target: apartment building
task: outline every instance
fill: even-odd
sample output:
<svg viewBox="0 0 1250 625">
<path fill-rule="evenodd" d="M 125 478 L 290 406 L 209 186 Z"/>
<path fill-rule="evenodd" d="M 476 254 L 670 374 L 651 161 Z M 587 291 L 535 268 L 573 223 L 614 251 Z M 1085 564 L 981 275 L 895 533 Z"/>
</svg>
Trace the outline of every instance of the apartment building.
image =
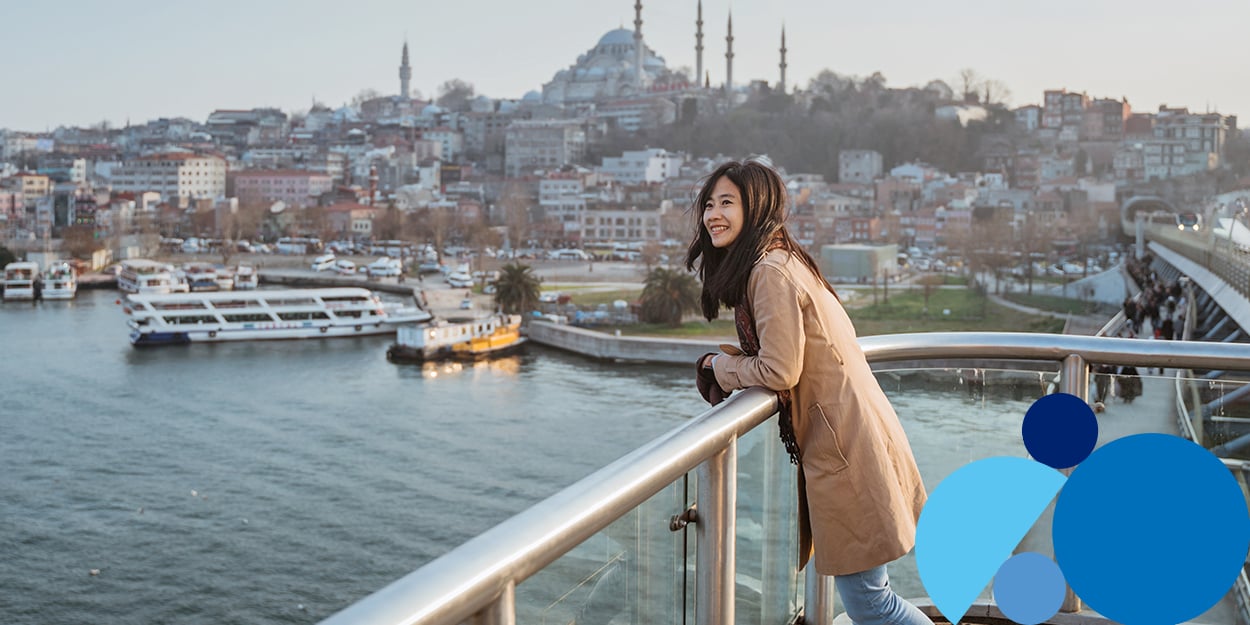
<svg viewBox="0 0 1250 625">
<path fill-rule="evenodd" d="M 132 160 L 114 170 L 113 187 L 115 191 L 138 193 L 148 191 L 158 192 L 165 200 L 186 199 L 217 198 L 225 195 L 227 167 L 225 159 L 217 156 L 182 153 L 165 153 L 145 156 Z"/>
<path fill-rule="evenodd" d="M 631 185 L 660 184 L 677 175 L 685 158 L 680 154 L 654 148 L 635 151 L 626 151 L 619 157 L 605 157 L 602 161 L 601 171 L 619 183 Z"/>
<path fill-rule="evenodd" d="M 841 150 L 838 157 L 839 167 L 839 183 L 870 183 L 881 176 L 883 172 L 883 162 L 882 155 L 874 150 Z"/>
<path fill-rule="evenodd" d="M 581 162 L 585 154 L 587 141 L 586 132 L 579 120 L 519 120 L 513 122 L 506 131 L 505 150 L 505 174 L 511 177 L 517 177 L 536 169 L 555 169 L 564 165 Z"/>
<path fill-rule="evenodd" d="M 333 189 L 333 180 L 329 174 L 300 170 L 284 169 L 282 170 L 248 170 L 232 173 L 229 177 L 233 183 L 233 196 L 245 204 L 282 202 L 291 207 L 303 207 L 315 204 L 317 197 Z"/>
</svg>

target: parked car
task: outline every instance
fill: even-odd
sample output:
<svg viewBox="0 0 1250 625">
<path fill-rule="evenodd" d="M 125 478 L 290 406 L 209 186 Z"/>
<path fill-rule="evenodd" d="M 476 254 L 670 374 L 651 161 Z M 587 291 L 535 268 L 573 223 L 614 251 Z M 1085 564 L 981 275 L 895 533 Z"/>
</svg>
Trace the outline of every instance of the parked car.
<svg viewBox="0 0 1250 625">
<path fill-rule="evenodd" d="M 344 275 L 354 275 L 357 271 L 356 264 L 352 261 L 344 259 L 335 260 L 334 269 L 337 273 Z"/>
<path fill-rule="evenodd" d="M 402 270 L 400 260 L 384 256 L 369 264 L 367 273 L 371 276 L 397 276 L 401 274 Z"/>
<path fill-rule="evenodd" d="M 332 253 L 318 256 L 311 262 L 311 269 L 314 271 L 321 271 L 333 269 L 337 258 Z"/>
</svg>

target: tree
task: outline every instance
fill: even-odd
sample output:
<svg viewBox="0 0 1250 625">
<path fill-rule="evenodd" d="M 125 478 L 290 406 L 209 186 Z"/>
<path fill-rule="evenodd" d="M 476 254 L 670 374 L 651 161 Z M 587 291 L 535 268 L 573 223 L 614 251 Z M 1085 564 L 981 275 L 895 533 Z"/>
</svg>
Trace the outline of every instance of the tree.
<svg viewBox="0 0 1250 625">
<path fill-rule="evenodd" d="M 648 272 L 641 298 L 640 320 L 649 323 L 666 323 L 673 327 L 680 327 L 683 316 L 687 313 L 699 311 L 701 290 L 697 280 L 694 276 L 682 270 L 657 267 Z"/>
<path fill-rule="evenodd" d="M 369 100 L 381 97 L 381 93 L 375 89 L 367 88 L 360 91 L 357 95 L 353 97 L 350 103 L 353 108 L 359 108 L 362 103 Z"/>
<path fill-rule="evenodd" d="M 510 263 L 501 268 L 500 276 L 496 282 L 495 304 L 504 312 L 510 314 L 523 313 L 538 301 L 540 291 L 541 279 L 534 274 L 531 266 L 520 263 Z"/>
<path fill-rule="evenodd" d="M 90 258 L 92 253 L 101 246 L 95 239 L 95 230 L 93 226 L 85 225 L 74 225 L 62 229 L 62 247 L 71 257 L 82 259 Z"/>
<path fill-rule="evenodd" d="M 0 267 L 4 266 L 17 261 L 17 257 L 15 253 L 10 250 L 6 247 L 0 245 Z"/>
<path fill-rule="evenodd" d="M 444 109 L 463 112 L 469 110 L 469 101 L 475 97 L 475 89 L 472 84 L 459 79 L 452 79 L 439 86 L 436 104 Z"/>
<path fill-rule="evenodd" d="M 973 68 L 963 68 L 959 72 L 956 83 L 960 91 L 963 101 L 968 103 L 978 101 L 980 97 L 979 92 L 983 84 L 980 76 Z"/>
</svg>

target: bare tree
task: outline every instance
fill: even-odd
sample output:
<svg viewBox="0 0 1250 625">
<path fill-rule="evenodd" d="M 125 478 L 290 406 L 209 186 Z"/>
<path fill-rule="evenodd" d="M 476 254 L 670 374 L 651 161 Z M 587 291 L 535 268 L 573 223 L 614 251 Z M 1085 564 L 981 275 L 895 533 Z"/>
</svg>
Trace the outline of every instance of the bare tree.
<svg viewBox="0 0 1250 625">
<path fill-rule="evenodd" d="M 470 83 L 457 78 L 446 81 L 439 87 L 436 104 L 443 108 L 454 111 L 467 111 L 469 107 L 469 102 L 476 95 L 474 86 Z"/>
<path fill-rule="evenodd" d="M 959 72 L 955 83 L 960 90 L 960 94 L 965 102 L 974 102 L 978 100 L 983 80 L 978 73 L 972 68 L 963 68 Z"/>
<path fill-rule="evenodd" d="M 369 100 L 381 97 L 381 93 L 377 90 L 372 88 L 367 88 L 362 90 L 355 96 L 351 100 L 350 105 L 354 108 L 359 108 L 362 103 Z"/>
<path fill-rule="evenodd" d="M 507 242 L 515 249 L 523 246 L 530 237 L 530 208 L 532 201 L 528 191 L 523 183 L 511 181 L 501 191 L 499 202 L 502 209 Z"/>
</svg>

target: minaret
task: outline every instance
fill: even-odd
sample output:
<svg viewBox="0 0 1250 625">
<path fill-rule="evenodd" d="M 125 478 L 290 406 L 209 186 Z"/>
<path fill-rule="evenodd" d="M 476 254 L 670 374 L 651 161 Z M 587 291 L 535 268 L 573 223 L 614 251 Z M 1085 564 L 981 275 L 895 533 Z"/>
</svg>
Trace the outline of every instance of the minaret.
<svg viewBox="0 0 1250 625">
<path fill-rule="evenodd" d="M 410 82 L 412 71 L 409 62 L 409 54 L 406 40 L 403 46 L 401 65 L 399 69 L 399 75 L 401 83 L 400 96 L 404 98 L 408 98 L 410 94 Z"/>
<path fill-rule="evenodd" d="M 640 93 L 643 89 L 644 85 L 644 60 L 645 56 L 642 29 L 642 20 L 641 15 L 642 7 L 641 0 L 636 0 L 635 5 L 635 11 L 636 15 L 634 20 L 635 30 L 634 34 L 635 50 L 636 79 L 635 83 L 636 91 Z"/>
<path fill-rule="evenodd" d="M 786 53 L 787 51 L 785 39 L 785 28 L 783 24 L 781 35 L 780 62 L 779 66 L 780 74 L 779 92 L 785 94 L 787 89 L 786 74 L 787 65 L 786 58 Z"/>
<path fill-rule="evenodd" d="M 703 34 L 702 27 L 703 25 L 701 0 L 699 0 L 698 4 L 696 26 L 696 65 L 695 80 L 697 85 L 699 77 L 704 76 L 703 63 Z"/>
<path fill-rule="evenodd" d="M 727 95 L 731 94 L 733 89 L 732 72 L 733 51 L 732 46 L 733 41 L 732 28 L 732 14 L 730 11 L 728 22 L 728 30 L 726 38 L 727 47 L 727 51 L 725 55 L 727 62 L 725 86 L 725 91 Z"/>
</svg>

